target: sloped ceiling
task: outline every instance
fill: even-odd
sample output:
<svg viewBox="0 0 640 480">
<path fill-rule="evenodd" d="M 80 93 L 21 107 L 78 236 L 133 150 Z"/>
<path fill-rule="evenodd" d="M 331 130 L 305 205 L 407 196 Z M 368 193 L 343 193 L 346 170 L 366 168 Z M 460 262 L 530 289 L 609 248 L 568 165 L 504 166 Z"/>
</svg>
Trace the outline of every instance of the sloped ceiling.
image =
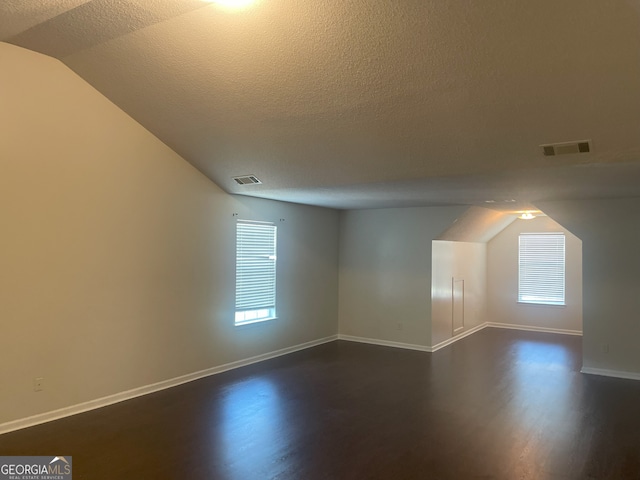
<svg viewBox="0 0 640 480">
<path fill-rule="evenodd" d="M 472 206 L 451 225 L 435 239 L 439 240 L 461 242 L 466 242 L 487 243 L 517 219 L 515 215 L 486 208 Z"/>
<path fill-rule="evenodd" d="M 363 208 L 417 205 L 474 204 L 509 209 L 548 199 L 640 196 L 640 0 L 539 0 L 490 0 L 479 2 L 431 0 L 368 1 L 362 0 L 259 0 L 250 8 L 234 11 L 197 0 L 6 0 L 0 4 L 0 40 L 57 57 L 228 192 L 338 208 Z M 593 153 L 543 157 L 540 144 L 591 139 Z M 257 174 L 262 185 L 237 186 L 231 176 Z"/>
</svg>

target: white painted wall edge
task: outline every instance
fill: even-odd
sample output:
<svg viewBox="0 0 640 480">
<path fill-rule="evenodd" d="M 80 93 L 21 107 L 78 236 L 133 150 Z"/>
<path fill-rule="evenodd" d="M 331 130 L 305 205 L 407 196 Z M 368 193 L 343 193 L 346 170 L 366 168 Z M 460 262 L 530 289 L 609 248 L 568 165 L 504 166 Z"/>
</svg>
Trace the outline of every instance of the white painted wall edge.
<svg viewBox="0 0 640 480">
<path fill-rule="evenodd" d="M 587 367 L 583 367 L 580 371 L 581 373 L 595 375 L 626 379 L 635 380 L 640 380 L 640 373 L 612 370 L 595 368 Z"/>
<path fill-rule="evenodd" d="M 577 330 L 559 329 L 542 327 L 519 325 L 509 324 L 490 322 L 486 322 L 483 326 L 498 328 L 511 329 L 529 331 L 548 333 L 552 333 L 561 334 L 582 336 L 584 332 Z"/>
<path fill-rule="evenodd" d="M 252 357 L 221 365 L 200 371 L 122 392 L 75 405 L 0 424 L 0 435 L 9 432 L 22 429 L 107 406 L 177 386 L 206 377 L 266 360 L 274 358 L 334 341 L 338 339 L 338 335 L 330 336 Z"/>
<path fill-rule="evenodd" d="M 350 341 L 353 342 L 370 344 L 412 350 L 431 352 L 432 348 L 427 346 L 397 342 L 390 341 L 378 339 L 354 336 L 339 334 L 338 336 L 338 340 Z"/>
</svg>

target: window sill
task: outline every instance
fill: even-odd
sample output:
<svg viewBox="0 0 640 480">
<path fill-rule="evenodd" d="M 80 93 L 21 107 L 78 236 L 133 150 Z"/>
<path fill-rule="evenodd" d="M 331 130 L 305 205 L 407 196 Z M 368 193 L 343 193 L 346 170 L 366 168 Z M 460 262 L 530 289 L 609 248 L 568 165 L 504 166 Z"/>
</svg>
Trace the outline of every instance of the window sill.
<svg viewBox="0 0 640 480">
<path fill-rule="evenodd" d="M 257 319 L 234 323 L 234 326 L 239 327 L 247 325 L 253 325 L 270 321 L 275 320 L 279 317 L 269 317 L 267 318 Z"/>
<path fill-rule="evenodd" d="M 566 308 L 567 304 L 548 304 L 542 303 L 524 302 L 518 301 L 517 304 L 520 305 L 525 306 L 540 307 L 561 308 Z"/>
</svg>

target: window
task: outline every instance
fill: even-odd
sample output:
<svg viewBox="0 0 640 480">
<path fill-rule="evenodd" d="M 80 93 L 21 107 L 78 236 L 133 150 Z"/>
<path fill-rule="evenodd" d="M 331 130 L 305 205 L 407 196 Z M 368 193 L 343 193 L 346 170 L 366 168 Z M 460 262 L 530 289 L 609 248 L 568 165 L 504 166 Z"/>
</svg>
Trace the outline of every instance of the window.
<svg viewBox="0 0 640 480">
<path fill-rule="evenodd" d="M 239 325 L 258 322 L 276 318 L 276 239 L 277 227 L 271 223 L 239 220 L 237 224 L 236 239 L 236 296 L 235 325 Z"/>
<path fill-rule="evenodd" d="M 565 305 L 565 235 L 561 233 L 524 233 L 519 235 L 519 279 L 518 302 L 535 304 L 556 305 Z"/>
</svg>

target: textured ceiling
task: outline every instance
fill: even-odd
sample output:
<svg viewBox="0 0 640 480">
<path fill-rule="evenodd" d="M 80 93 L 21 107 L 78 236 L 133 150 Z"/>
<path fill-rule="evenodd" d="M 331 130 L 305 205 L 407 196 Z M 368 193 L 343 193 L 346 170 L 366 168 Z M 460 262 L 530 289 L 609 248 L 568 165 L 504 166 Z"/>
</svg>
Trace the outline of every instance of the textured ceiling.
<svg viewBox="0 0 640 480">
<path fill-rule="evenodd" d="M 442 0 L 350 1 L 259 0 L 253 7 L 235 12 L 195 0 L 5 0 L 0 7 L 0 40 L 56 56 L 228 192 L 340 208 L 364 208 L 417 205 L 470 204 L 500 206 L 504 200 L 515 200 L 518 206 L 540 200 L 591 197 L 640 196 L 640 0 L 537 0 L 446 1 Z M 593 153 L 544 158 L 539 144 L 592 139 Z M 231 176 L 257 174 L 263 185 L 237 186 Z"/>
</svg>

